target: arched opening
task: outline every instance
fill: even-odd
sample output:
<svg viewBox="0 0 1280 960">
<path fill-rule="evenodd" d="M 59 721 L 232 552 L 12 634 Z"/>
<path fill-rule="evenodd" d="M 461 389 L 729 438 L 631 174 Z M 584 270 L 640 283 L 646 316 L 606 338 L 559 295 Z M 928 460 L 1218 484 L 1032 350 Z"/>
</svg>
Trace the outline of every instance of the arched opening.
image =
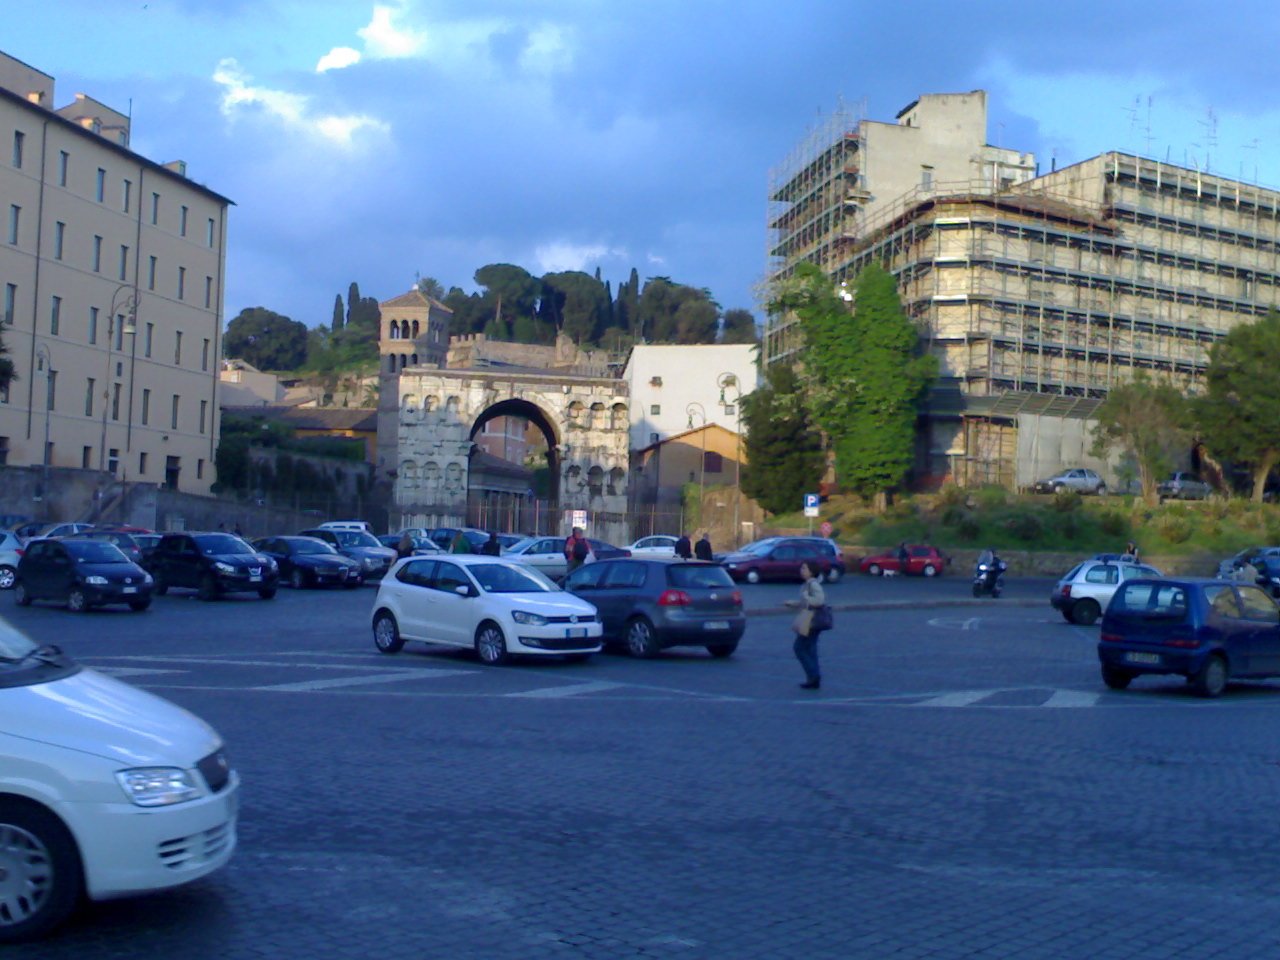
<svg viewBox="0 0 1280 960">
<path fill-rule="evenodd" d="M 411 327 L 411 338 L 415 340 L 418 338 L 420 331 L 420 325 L 418 320 L 413 320 Z"/>
<path fill-rule="evenodd" d="M 616 430 L 626 428 L 628 424 L 628 413 L 626 405 L 621 403 L 615 403 L 612 408 L 611 415 L 611 427 Z"/>
<path fill-rule="evenodd" d="M 397 322 L 391 320 L 389 327 L 389 339 L 394 340 L 399 340 L 399 328 Z"/>
<path fill-rule="evenodd" d="M 546 534 L 558 532 L 562 441 L 552 417 L 539 406 L 527 400 L 513 398 L 500 401 L 481 412 L 471 427 L 472 454 L 469 474 L 468 505 L 469 521 L 476 526 L 501 532 Z"/>
<path fill-rule="evenodd" d="M 402 320 L 400 323 L 400 339 L 409 339 L 409 325 L 407 320 Z"/>
<path fill-rule="evenodd" d="M 414 353 L 411 357 L 411 365 L 416 366 L 419 362 L 418 354 Z"/>
</svg>

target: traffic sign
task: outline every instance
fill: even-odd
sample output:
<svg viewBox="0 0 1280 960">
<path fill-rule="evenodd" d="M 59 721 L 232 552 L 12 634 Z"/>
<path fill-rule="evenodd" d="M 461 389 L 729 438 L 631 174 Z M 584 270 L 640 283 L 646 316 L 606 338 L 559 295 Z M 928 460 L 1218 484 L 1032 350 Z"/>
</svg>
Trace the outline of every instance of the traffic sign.
<svg viewBox="0 0 1280 960">
<path fill-rule="evenodd" d="M 804 516 L 809 517 L 815 517 L 819 516 L 819 495 L 815 493 L 811 494 L 807 493 L 804 496 L 803 509 L 804 507 Z"/>
<path fill-rule="evenodd" d="M 824 521 L 819 525 L 819 530 L 822 536 L 828 538 L 830 537 L 833 531 L 833 525 L 828 521 Z"/>
</svg>

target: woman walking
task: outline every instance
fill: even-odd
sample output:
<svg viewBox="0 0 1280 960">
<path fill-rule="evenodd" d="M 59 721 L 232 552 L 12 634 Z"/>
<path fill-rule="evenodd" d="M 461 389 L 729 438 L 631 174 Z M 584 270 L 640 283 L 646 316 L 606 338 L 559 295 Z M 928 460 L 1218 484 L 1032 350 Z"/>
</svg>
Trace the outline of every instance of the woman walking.
<svg viewBox="0 0 1280 960">
<path fill-rule="evenodd" d="M 825 603 L 824 591 L 814 570 L 809 563 L 803 563 L 800 570 L 803 581 L 799 599 L 786 601 L 786 606 L 801 608 L 792 625 L 796 635 L 793 650 L 806 675 L 806 681 L 799 685 L 804 689 L 820 689 L 821 675 L 817 647 L 820 631 L 814 626 L 815 614 Z"/>
</svg>

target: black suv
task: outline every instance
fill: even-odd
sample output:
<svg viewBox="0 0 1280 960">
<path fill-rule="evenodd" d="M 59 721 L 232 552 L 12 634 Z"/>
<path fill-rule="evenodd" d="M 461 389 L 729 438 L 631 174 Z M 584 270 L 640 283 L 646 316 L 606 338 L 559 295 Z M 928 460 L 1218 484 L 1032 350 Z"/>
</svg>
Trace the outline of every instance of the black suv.
<svg viewBox="0 0 1280 960">
<path fill-rule="evenodd" d="M 563 588 L 596 606 L 601 618 L 605 642 L 622 642 L 633 656 L 647 659 L 667 647 L 682 645 L 704 646 L 713 657 L 732 656 L 746 627 L 742 595 L 725 569 L 718 564 L 663 558 L 605 560 L 584 565 L 567 576 Z"/>
<path fill-rule="evenodd" d="M 255 552 L 244 540 L 231 534 L 220 532 L 166 534 L 152 553 L 149 563 L 155 579 L 155 592 L 163 596 L 170 587 L 184 587 L 197 589 L 200 600 L 213 600 L 225 593 L 240 592 L 257 592 L 262 599 L 271 599 L 276 595 L 279 571 L 271 558 Z"/>
<path fill-rule="evenodd" d="M 67 539 L 63 540 L 37 540 L 29 543 L 18 565 L 14 590 L 17 604 L 27 606 L 34 600 L 64 601 L 73 612 L 85 612 L 99 604 L 128 604 L 132 610 L 139 612 L 147 609 L 151 602 L 152 578 L 140 567 L 131 561 L 114 545 L 102 541 Z"/>
</svg>

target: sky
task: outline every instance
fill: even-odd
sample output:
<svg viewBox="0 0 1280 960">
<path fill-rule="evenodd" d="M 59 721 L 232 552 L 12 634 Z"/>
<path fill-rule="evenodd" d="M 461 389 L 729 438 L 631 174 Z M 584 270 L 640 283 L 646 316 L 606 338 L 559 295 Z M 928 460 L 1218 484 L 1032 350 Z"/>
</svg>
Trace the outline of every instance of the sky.
<svg viewBox="0 0 1280 960">
<path fill-rule="evenodd" d="M 1224 0 L 1213 6 L 1168 0 L 1157 8 L 1125 0 L 864 3 L 860 0 L 69 0 L 0 0 L 0 49 L 55 77 L 57 107 L 83 92 L 133 116 L 132 148 L 154 161 L 187 160 L 189 177 L 232 199 L 225 316 L 259 305 L 314 326 L 330 320 L 334 296 L 356 281 L 363 295 L 386 300 L 410 288 L 418 274 L 474 291 L 474 270 L 487 263 L 509 261 L 533 272 L 596 268 L 616 287 L 632 270 L 709 289 L 722 307 L 758 310 L 758 290 L 765 271 L 767 187 L 771 170 L 841 105 L 886 122 L 920 94 L 988 90 L 990 143 L 1035 153 L 1044 171 L 1116 148 L 1270 185 L 1280 185 L 1280 106 L 1275 98 L 1280 3 Z"/>
</svg>

